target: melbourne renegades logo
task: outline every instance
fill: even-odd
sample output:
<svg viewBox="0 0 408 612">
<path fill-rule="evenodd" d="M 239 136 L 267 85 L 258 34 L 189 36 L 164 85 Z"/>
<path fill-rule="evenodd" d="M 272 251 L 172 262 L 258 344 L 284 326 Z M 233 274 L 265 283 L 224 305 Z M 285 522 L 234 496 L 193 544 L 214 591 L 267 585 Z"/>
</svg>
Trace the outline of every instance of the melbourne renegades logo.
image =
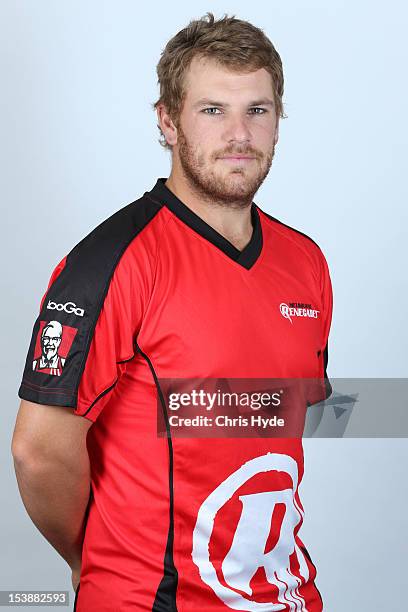
<svg viewBox="0 0 408 612">
<path fill-rule="evenodd" d="M 313 308 L 311 304 L 308 304 L 296 302 L 290 302 L 289 304 L 282 302 L 279 307 L 281 315 L 293 324 L 292 317 L 304 317 L 317 319 L 320 313 L 320 311 Z"/>
<path fill-rule="evenodd" d="M 34 351 L 34 358 L 32 366 L 34 371 L 50 375 L 60 376 L 65 365 L 65 361 L 78 329 L 63 325 L 57 321 L 41 321 Z"/>
<path fill-rule="evenodd" d="M 221 483 L 207 498 L 200 507 L 193 535 L 192 559 L 198 568 L 201 578 L 214 592 L 225 605 L 232 609 L 259 612 L 271 612 L 285 610 L 301 612 L 306 610 L 305 600 L 299 593 L 299 587 L 309 580 L 309 571 L 305 555 L 295 540 L 295 533 L 303 518 L 303 512 L 296 501 L 295 494 L 298 483 L 298 469 L 296 461 L 286 454 L 268 453 L 248 461 Z M 241 508 L 240 515 L 233 520 L 223 520 L 224 528 L 227 523 L 233 523 L 233 536 L 227 551 L 215 553 L 214 534 L 217 530 L 217 517 L 232 500 L 237 493 Z M 268 490 L 267 486 L 260 486 L 259 478 L 266 479 L 273 472 L 281 472 L 289 486 L 283 490 Z M 263 593 L 276 593 L 275 601 L 265 601 L 265 595 L 260 602 L 254 591 L 259 584 L 263 584 Z M 249 494 L 238 494 L 246 489 Z M 267 583 L 274 586 L 264 588 Z M 254 485 L 258 478 L 258 487 Z M 221 536 L 220 542 L 226 538 Z"/>
</svg>

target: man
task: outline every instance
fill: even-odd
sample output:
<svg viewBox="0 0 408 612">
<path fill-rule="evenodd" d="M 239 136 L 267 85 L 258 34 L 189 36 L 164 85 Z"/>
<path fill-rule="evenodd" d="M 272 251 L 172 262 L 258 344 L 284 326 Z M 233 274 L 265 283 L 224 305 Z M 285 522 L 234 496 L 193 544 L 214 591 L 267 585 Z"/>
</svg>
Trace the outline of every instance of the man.
<svg viewBox="0 0 408 612">
<path fill-rule="evenodd" d="M 172 170 L 167 180 L 162 178 L 139 199 L 116 213 L 82 240 L 54 270 L 36 323 L 19 394 L 22 399 L 12 445 L 21 495 L 33 521 L 71 567 L 77 612 L 154 611 L 289 610 L 315 612 L 322 610 L 322 601 L 315 583 L 316 570 L 298 534 L 304 515 L 297 488 L 303 474 L 302 444 L 300 438 L 186 438 L 157 436 L 157 395 L 167 422 L 161 379 L 192 379 L 325 378 L 332 298 L 328 268 L 321 250 L 310 238 L 272 218 L 253 203 L 253 197 L 271 169 L 282 111 L 283 77 L 280 56 L 263 32 L 249 23 L 229 16 L 216 21 L 210 13 L 180 31 L 165 47 L 158 66 L 160 97 L 155 105 L 164 146 L 172 150 Z M 44 377 L 31 369 L 34 338 L 45 315 L 46 300 L 59 304 L 74 302 L 83 315 L 59 310 L 58 321 L 77 330 L 61 377 Z"/>
<path fill-rule="evenodd" d="M 58 353 L 59 348 L 61 344 L 63 329 L 61 323 L 57 321 L 51 321 L 43 327 L 41 335 L 41 356 L 33 361 L 33 371 L 41 371 L 47 374 L 60 376 L 65 363 L 65 358 L 61 357 Z"/>
</svg>

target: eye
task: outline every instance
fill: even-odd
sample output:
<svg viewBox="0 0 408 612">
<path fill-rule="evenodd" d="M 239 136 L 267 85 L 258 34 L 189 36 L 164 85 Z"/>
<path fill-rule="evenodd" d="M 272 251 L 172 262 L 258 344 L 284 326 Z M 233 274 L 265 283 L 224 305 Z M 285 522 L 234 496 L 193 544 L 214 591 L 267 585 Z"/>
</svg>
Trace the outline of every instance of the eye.
<svg viewBox="0 0 408 612">
<path fill-rule="evenodd" d="M 268 112 L 267 109 L 266 109 L 259 107 L 253 107 L 249 110 L 250 114 L 252 110 L 254 112 L 251 114 L 264 114 Z"/>
<path fill-rule="evenodd" d="M 203 109 L 202 113 L 213 115 L 217 114 L 221 114 L 221 110 L 216 107 L 210 107 Z M 214 111 L 219 111 L 217 112 L 212 112 Z"/>
</svg>

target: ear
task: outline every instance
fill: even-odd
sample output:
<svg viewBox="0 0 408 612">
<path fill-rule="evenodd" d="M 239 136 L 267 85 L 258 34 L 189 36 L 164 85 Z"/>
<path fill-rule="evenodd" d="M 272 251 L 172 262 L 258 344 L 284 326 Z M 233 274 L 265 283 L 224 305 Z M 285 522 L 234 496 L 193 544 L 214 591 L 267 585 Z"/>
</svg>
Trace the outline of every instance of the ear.
<svg viewBox="0 0 408 612">
<path fill-rule="evenodd" d="M 163 133 L 167 143 L 171 146 L 177 144 L 177 129 L 168 113 L 166 108 L 163 104 L 159 104 L 157 108 L 157 117 L 160 128 Z"/>
</svg>

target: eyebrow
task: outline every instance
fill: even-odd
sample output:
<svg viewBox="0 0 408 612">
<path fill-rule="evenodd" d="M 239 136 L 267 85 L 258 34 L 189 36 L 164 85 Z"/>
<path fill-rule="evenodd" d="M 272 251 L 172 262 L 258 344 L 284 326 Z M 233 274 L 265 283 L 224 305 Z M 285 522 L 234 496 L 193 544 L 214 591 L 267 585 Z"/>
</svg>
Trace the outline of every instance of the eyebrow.
<svg viewBox="0 0 408 612">
<path fill-rule="evenodd" d="M 202 98 L 195 103 L 194 106 L 195 107 L 206 105 L 217 107 L 219 106 L 227 108 L 231 105 L 218 101 L 213 100 L 209 98 Z M 258 106 L 274 106 L 274 101 L 268 98 L 261 98 L 263 99 L 254 100 L 248 104 L 249 107 Z"/>
</svg>

